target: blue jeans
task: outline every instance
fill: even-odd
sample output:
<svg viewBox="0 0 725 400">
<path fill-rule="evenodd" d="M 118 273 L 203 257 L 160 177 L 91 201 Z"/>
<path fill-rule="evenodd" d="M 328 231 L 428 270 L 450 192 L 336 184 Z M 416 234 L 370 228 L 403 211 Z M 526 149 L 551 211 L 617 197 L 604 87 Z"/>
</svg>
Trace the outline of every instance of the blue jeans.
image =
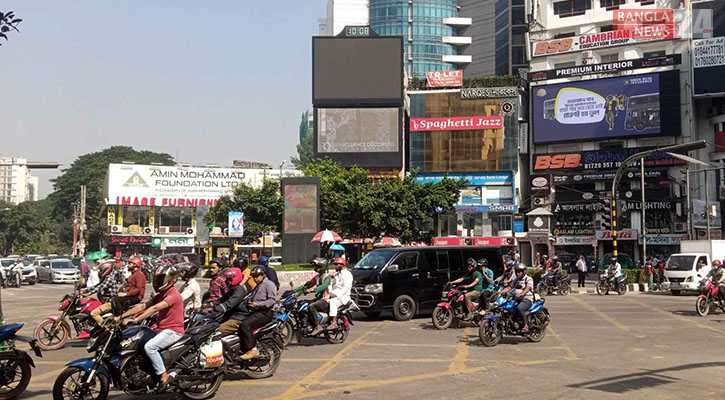
<svg viewBox="0 0 725 400">
<path fill-rule="evenodd" d="M 220 312 L 212 311 L 210 312 L 205 314 L 201 313 L 196 315 L 194 319 L 195 323 L 206 319 L 215 319 L 223 313 Z"/>
<path fill-rule="evenodd" d="M 150 360 L 157 375 L 160 375 L 166 372 L 166 368 L 160 355 L 159 351 L 166 349 L 179 340 L 183 335 L 170 329 L 164 329 L 146 343 L 144 347 L 146 353 Z"/>
</svg>

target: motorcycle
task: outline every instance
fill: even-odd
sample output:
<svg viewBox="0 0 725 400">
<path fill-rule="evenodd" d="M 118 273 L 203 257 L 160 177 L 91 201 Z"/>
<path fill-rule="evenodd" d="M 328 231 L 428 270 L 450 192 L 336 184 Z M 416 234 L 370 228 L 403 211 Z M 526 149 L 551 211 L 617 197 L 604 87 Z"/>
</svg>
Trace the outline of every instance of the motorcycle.
<svg viewBox="0 0 725 400">
<path fill-rule="evenodd" d="M 479 303 L 475 302 L 471 302 L 471 309 L 469 313 L 465 308 L 465 303 L 464 299 L 465 293 L 460 290 L 462 289 L 449 283 L 444 288 L 443 293 L 446 300 L 437 304 L 432 314 L 432 321 L 435 328 L 441 330 L 447 329 L 455 318 L 461 321 L 469 321 L 477 325 L 479 324 L 480 316 L 477 311 Z"/>
<path fill-rule="evenodd" d="M 338 327 L 334 330 L 330 330 L 326 329 L 316 335 L 310 335 L 314 328 L 310 320 L 310 315 L 309 308 L 311 301 L 298 299 L 297 295 L 289 291 L 282 294 L 281 312 L 276 314 L 274 317 L 284 322 L 282 327 L 283 347 L 288 345 L 293 335 L 297 335 L 298 341 L 303 337 L 314 337 L 319 338 L 324 336 L 327 341 L 332 344 L 339 344 L 344 342 L 349 335 L 350 326 L 354 325 L 351 312 L 359 308 L 352 300 L 338 309 Z M 318 312 L 318 324 L 322 326 L 327 324 L 331 321 L 331 317 L 328 313 Z"/>
<path fill-rule="evenodd" d="M 15 334 L 23 327 L 23 324 L 11 324 L 0 326 L 0 400 L 11 399 L 17 398 L 27 387 L 31 379 L 32 372 L 31 367 L 35 367 L 33 360 L 26 352 L 15 348 L 15 341 L 18 340 L 28 342 L 37 357 L 42 357 L 42 353 L 36 342 L 31 338 L 23 337 Z"/>
<path fill-rule="evenodd" d="M 700 289 L 701 293 L 696 300 L 696 310 L 699 315 L 704 317 L 709 314 L 711 305 L 714 305 L 719 308 L 725 313 L 725 302 L 722 297 L 722 293 L 720 293 L 719 286 L 714 284 L 710 279 L 704 280 L 700 283 Z"/>
<path fill-rule="evenodd" d="M 18 288 L 21 287 L 22 280 L 23 274 L 23 265 L 20 261 L 18 263 L 6 268 L 5 271 L 5 278 L 3 284 L 7 287 L 14 287 Z"/>
<path fill-rule="evenodd" d="M 558 287 L 553 284 L 554 276 L 546 273 L 541 276 L 541 279 L 536 288 L 536 292 L 542 295 L 551 295 L 555 293 L 559 295 L 564 296 L 568 295 L 571 291 L 571 275 L 562 276 L 560 280 L 559 278 Z"/>
<path fill-rule="evenodd" d="M 87 351 L 95 354 L 93 358 L 82 358 L 68 363 L 66 368 L 57 378 L 53 386 L 53 400 L 106 400 L 111 384 L 127 394 L 148 397 L 152 396 L 159 380 L 144 350 L 145 344 L 157 334 L 147 326 L 134 326 L 124 329 L 112 319 L 108 319 L 110 326 L 101 334 L 92 338 L 87 345 Z M 222 383 L 225 370 L 223 356 L 214 352 L 205 352 L 207 348 L 218 348 L 219 334 L 215 331 L 219 324 L 211 323 L 190 329 L 175 343 L 160 353 L 171 379 L 166 392 L 177 392 L 184 398 L 194 400 L 208 399 L 214 396 Z"/>
<path fill-rule="evenodd" d="M 49 316 L 38 324 L 34 331 L 34 337 L 43 350 L 55 350 L 64 346 L 70 335 L 71 330 L 68 318 L 72 323 L 76 333 L 76 339 L 85 339 L 90 337 L 90 333 L 96 326 L 96 322 L 90 316 L 91 311 L 98 307 L 102 304 L 98 299 L 81 296 L 77 284 L 73 294 L 65 295 L 59 304 L 58 310 L 62 313 L 58 316 Z"/>
<path fill-rule="evenodd" d="M 528 319 L 529 332 L 524 334 L 520 332 L 523 327 L 523 322 L 520 318 L 517 312 L 517 301 L 515 301 L 512 293 L 508 292 L 503 294 L 499 293 L 494 294 L 489 301 L 489 310 L 481 321 L 479 328 L 479 336 L 484 346 L 491 347 L 497 345 L 504 334 L 509 335 L 520 335 L 532 342 L 539 342 L 545 337 L 546 329 L 550 321 L 550 316 L 548 311 L 544 305 L 545 299 L 536 300 L 527 311 Z"/>
<path fill-rule="evenodd" d="M 621 284 L 618 286 L 616 282 L 616 277 L 608 272 L 604 272 L 606 273 L 600 275 L 599 281 L 596 285 L 596 291 L 598 295 L 607 295 L 610 290 L 614 290 L 620 295 L 624 295 L 627 291 L 627 276 L 622 274 L 621 279 Z"/>
</svg>

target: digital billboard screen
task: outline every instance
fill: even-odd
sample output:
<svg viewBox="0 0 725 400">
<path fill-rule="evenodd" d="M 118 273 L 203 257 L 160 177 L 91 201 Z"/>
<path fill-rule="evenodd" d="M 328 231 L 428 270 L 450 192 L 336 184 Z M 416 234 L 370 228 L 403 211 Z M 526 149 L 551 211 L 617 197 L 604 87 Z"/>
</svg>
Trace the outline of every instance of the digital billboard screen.
<svg viewBox="0 0 725 400">
<path fill-rule="evenodd" d="M 679 104 L 680 94 L 678 71 L 668 73 L 633 75 L 532 87 L 533 101 L 533 139 L 536 144 L 591 140 L 604 140 L 614 138 L 660 135 L 678 135 L 681 129 Z"/>
<path fill-rule="evenodd" d="M 356 38 L 334 37 L 313 37 L 313 106 L 346 105 L 403 105 L 403 37 L 378 37 Z"/>
<path fill-rule="evenodd" d="M 284 204 L 284 234 L 290 234 L 316 233 L 318 228 L 318 184 L 284 184 L 283 188 Z"/>
<path fill-rule="evenodd" d="M 398 108 L 323 108 L 318 110 L 317 147 L 318 153 L 351 153 L 398 152 L 400 139 L 400 117 Z"/>
</svg>

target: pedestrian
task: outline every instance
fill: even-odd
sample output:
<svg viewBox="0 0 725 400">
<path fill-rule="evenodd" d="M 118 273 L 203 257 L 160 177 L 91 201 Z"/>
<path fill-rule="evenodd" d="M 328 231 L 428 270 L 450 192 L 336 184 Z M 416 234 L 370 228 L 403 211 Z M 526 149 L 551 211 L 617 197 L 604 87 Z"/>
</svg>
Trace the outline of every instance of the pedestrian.
<svg viewBox="0 0 725 400">
<path fill-rule="evenodd" d="M 658 290 L 663 290 L 664 275 L 665 267 L 665 263 L 661 258 L 658 263 L 659 283 Z"/>
<path fill-rule="evenodd" d="M 648 281 L 649 291 L 653 291 L 653 282 L 654 268 L 652 264 L 653 260 L 650 258 L 646 260 L 644 269 L 647 276 Z"/>
<path fill-rule="evenodd" d="M 535 260 L 534 264 L 537 268 L 538 267 L 541 265 L 541 253 L 538 251 L 537 251 L 535 256 Z"/>
<path fill-rule="evenodd" d="M 585 257 L 584 255 L 580 255 L 579 259 L 576 264 L 576 265 L 578 272 L 578 287 L 585 287 L 585 280 L 587 272 L 587 266 L 586 262 Z"/>
</svg>

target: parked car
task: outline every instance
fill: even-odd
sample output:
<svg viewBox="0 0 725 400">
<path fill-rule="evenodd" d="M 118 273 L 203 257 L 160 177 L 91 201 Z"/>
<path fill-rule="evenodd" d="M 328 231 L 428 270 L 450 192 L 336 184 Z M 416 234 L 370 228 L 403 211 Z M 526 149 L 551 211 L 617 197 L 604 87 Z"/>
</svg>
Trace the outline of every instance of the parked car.
<svg viewBox="0 0 725 400">
<path fill-rule="evenodd" d="M 272 256 L 274 257 L 270 257 L 268 261 L 269 265 L 282 265 L 282 257 L 280 256 Z"/>
<path fill-rule="evenodd" d="M 80 272 L 69 258 L 56 258 L 37 261 L 36 269 L 39 282 L 60 283 L 72 283 L 78 281 L 80 277 Z"/>
<path fill-rule="evenodd" d="M 23 259 L 23 271 L 22 282 L 28 283 L 30 285 L 34 285 L 38 281 L 36 271 L 32 264 L 25 259 Z M 0 264 L 4 269 L 16 263 L 17 258 L 11 258 L 9 257 L 0 259 Z"/>
</svg>

